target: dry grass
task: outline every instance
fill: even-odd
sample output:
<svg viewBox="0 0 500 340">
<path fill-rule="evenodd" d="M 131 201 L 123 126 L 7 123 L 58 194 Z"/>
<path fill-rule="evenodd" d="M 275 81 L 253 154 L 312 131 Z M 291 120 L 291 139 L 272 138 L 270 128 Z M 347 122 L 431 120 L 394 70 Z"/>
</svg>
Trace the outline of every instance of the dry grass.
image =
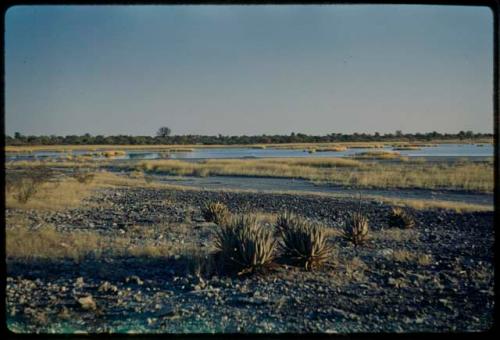
<svg viewBox="0 0 500 340">
<path fill-rule="evenodd" d="M 161 160 L 141 161 L 134 165 L 134 169 L 141 169 L 147 171 L 163 172 L 174 175 L 187 175 L 200 176 L 223 175 L 255 176 L 266 177 L 284 177 L 310 179 L 327 179 L 329 174 L 333 168 L 348 168 L 365 167 L 363 163 L 355 160 L 339 158 L 321 158 L 305 159 L 283 158 L 272 159 L 250 160 L 241 159 L 221 160 L 208 160 L 197 162 L 191 162 L 176 160 Z"/>
<path fill-rule="evenodd" d="M 387 259 L 393 261 L 405 263 L 406 262 L 411 262 L 416 263 L 420 265 L 425 266 L 432 264 L 433 260 L 432 255 L 427 254 L 415 253 L 409 251 L 405 249 L 396 249 L 391 254 L 386 256 Z"/>
<path fill-rule="evenodd" d="M 142 178 L 133 178 L 122 176 L 107 172 L 103 171 L 88 174 L 93 174 L 92 181 L 82 182 L 75 178 L 70 176 L 63 177 L 55 181 L 40 183 L 36 191 L 25 204 L 21 202 L 17 198 L 18 192 L 14 189 L 6 190 L 6 208 L 28 209 L 51 210 L 63 210 L 77 207 L 81 205 L 83 200 L 91 196 L 96 189 L 103 188 L 125 187 L 128 188 L 135 187 L 166 188 L 182 190 L 186 189 L 182 187 L 159 183 L 148 183 Z"/>
<path fill-rule="evenodd" d="M 398 147 L 393 147 L 393 150 L 399 151 L 408 150 L 421 150 L 421 147 L 417 146 L 396 146 Z"/>
<path fill-rule="evenodd" d="M 403 242 L 405 243 L 418 241 L 419 235 L 418 231 L 414 229 L 381 229 L 383 230 L 373 231 L 371 235 L 370 234 L 370 239 L 375 240 L 386 241 Z"/>
<path fill-rule="evenodd" d="M 414 199 L 398 199 L 378 197 L 372 197 L 372 198 L 385 203 L 393 205 L 397 205 L 409 207 L 418 210 L 441 209 L 450 210 L 459 213 L 475 212 L 484 211 L 494 211 L 494 205 L 485 205 L 475 204 L 460 202 L 450 201 L 436 200 Z"/>
<path fill-rule="evenodd" d="M 224 160 L 215 164 L 222 167 L 235 164 L 237 166 L 230 169 L 233 174 L 246 174 L 245 166 L 253 167 L 253 174 L 266 173 L 267 167 L 271 165 L 272 174 L 277 177 L 295 175 L 315 179 L 320 173 L 324 182 L 365 187 L 409 187 L 432 188 L 440 187 L 453 188 L 483 189 L 486 193 L 493 190 L 493 165 L 489 162 L 478 163 L 464 162 L 437 164 L 420 163 L 382 165 L 378 163 L 365 163 L 353 160 L 334 158 L 324 159 L 280 159 L 250 160 Z M 77 203 L 86 196 L 88 189 L 102 187 L 140 187 L 167 188 L 186 191 L 198 191 L 198 188 L 159 183 L 151 180 L 150 176 L 144 176 L 141 167 L 160 169 L 160 165 L 166 169 L 172 166 L 181 173 L 188 173 L 197 167 L 206 167 L 207 163 L 193 163 L 178 161 L 144 161 L 135 166 L 140 170 L 132 171 L 128 177 L 103 171 L 97 172 L 92 183 L 88 185 L 77 184 L 75 180 L 63 180 L 58 186 L 50 183 L 45 185 L 42 191 L 37 193 L 27 206 L 16 203 L 11 193 L 7 192 L 7 207 L 45 207 L 49 209 L 56 209 L 74 206 L 71 202 Z M 419 210 L 438 209 L 452 210 L 459 213 L 478 211 L 493 211 L 493 205 L 484 205 L 450 201 L 418 199 L 395 199 L 371 195 L 367 195 L 365 199 L 380 201 L 392 205 L 401 205 Z M 108 164 L 104 161 L 100 163 L 53 162 L 57 166 L 65 166 L 85 170 L 94 170 L 98 164 Z M 350 197 L 351 195 L 296 191 L 270 191 L 268 192 L 333 197 Z M 36 162 L 16 162 L 17 166 L 23 170 L 34 169 L 41 166 L 52 167 L 53 163 Z M 55 205 L 51 203 L 53 194 L 61 198 Z M 257 192 L 254 190 L 227 190 L 229 192 Z M 213 162 L 207 162 L 209 166 L 214 166 Z M 71 196 L 69 200 L 64 199 L 67 195 Z M 292 168 L 288 173 L 283 171 Z M 221 191 L 215 188 L 211 191 Z M 281 161 L 286 162 L 282 167 Z M 49 199 L 43 203 L 45 197 Z"/>
<path fill-rule="evenodd" d="M 392 208 L 388 216 L 388 223 L 389 227 L 401 228 L 405 228 L 409 229 L 414 227 L 416 223 L 414 217 L 406 210 L 400 207 L 392 207 Z"/>
<path fill-rule="evenodd" d="M 408 158 L 403 156 L 399 153 L 398 152 L 386 151 L 369 151 L 365 152 L 357 153 L 352 156 L 353 158 L 362 159 L 392 159 L 407 160 Z"/>
<path fill-rule="evenodd" d="M 348 260 L 348 261 L 344 262 L 344 266 L 345 274 L 346 275 L 348 280 L 351 281 L 363 281 L 365 278 L 365 271 L 366 271 L 368 267 L 364 261 L 361 258 L 357 257 L 352 257 L 354 258 Z"/>
<path fill-rule="evenodd" d="M 209 222 L 213 222 L 218 225 L 222 225 L 227 224 L 230 217 L 230 213 L 226 205 L 222 203 L 218 202 L 211 202 L 207 204 L 202 208 L 202 213 L 205 220 Z"/>
<path fill-rule="evenodd" d="M 51 210 L 61 210 L 79 206 L 82 200 L 90 196 L 92 189 L 92 185 L 78 182 L 75 178 L 66 178 L 60 181 L 41 183 L 38 189 L 29 200 L 25 203 L 19 201 L 16 196 L 16 192 L 6 192 L 6 207 L 9 208 L 30 209 Z"/>
<path fill-rule="evenodd" d="M 493 165 L 488 162 L 458 162 L 452 163 L 444 162 L 440 163 L 414 162 L 409 163 L 399 162 L 386 164 L 378 162 L 365 162 L 353 159 L 340 158 L 278 159 L 243 160 L 239 159 L 223 160 L 210 160 L 199 162 L 191 162 L 176 160 L 141 161 L 133 165 L 133 169 L 141 169 L 147 171 L 160 172 L 172 175 L 207 176 L 222 176 L 226 175 L 268 177 L 295 178 L 304 179 L 322 183 L 328 183 L 365 188 L 414 188 L 437 189 L 454 189 L 493 192 Z"/>
<path fill-rule="evenodd" d="M 64 258 L 79 261 L 88 256 L 99 257 L 104 256 L 122 256 L 167 257 L 196 250 L 196 246 L 188 244 L 181 245 L 176 243 L 158 242 L 147 240 L 139 244 L 133 242 L 133 238 L 129 236 L 116 236 L 103 235 L 93 231 L 80 231 L 62 232 L 50 225 L 44 225 L 34 230 L 28 228 L 24 225 L 14 225 L 6 228 L 6 258 L 27 260 L 40 259 L 60 259 Z"/>
<path fill-rule="evenodd" d="M 177 160 L 145 160 L 136 162 L 129 165 L 117 165 L 128 169 L 152 172 L 161 172 L 172 175 L 213 176 L 222 176 L 226 175 L 267 177 L 298 178 L 313 181 L 319 183 L 328 183 L 363 188 L 411 188 L 468 190 L 486 192 L 493 192 L 493 161 L 475 162 L 465 160 L 457 160 L 453 162 L 427 162 L 422 159 L 416 159 L 401 161 L 395 153 L 383 151 L 373 151 L 360 156 L 361 160 L 350 158 L 275 158 L 251 160 L 243 159 L 208 160 L 197 162 L 192 162 Z M 72 161 L 25 161 L 7 162 L 7 168 L 29 168 L 39 166 L 81 168 L 94 168 L 111 165 L 110 160 L 100 160 L 76 159 Z M 377 157 L 392 159 L 392 162 L 377 161 Z"/>
</svg>

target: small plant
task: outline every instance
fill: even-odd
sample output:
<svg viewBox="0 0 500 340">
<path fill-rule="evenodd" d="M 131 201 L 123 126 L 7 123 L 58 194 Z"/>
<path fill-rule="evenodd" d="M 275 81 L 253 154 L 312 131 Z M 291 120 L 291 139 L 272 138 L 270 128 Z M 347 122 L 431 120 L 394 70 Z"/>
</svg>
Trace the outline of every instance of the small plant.
<svg viewBox="0 0 500 340">
<path fill-rule="evenodd" d="M 18 202 L 22 204 L 26 204 L 31 198 L 34 195 L 39 191 L 41 185 L 50 180 L 54 176 L 53 172 L 45 167 L 41 166 L 31 168 L 27 173 L 15 180 L 15 184 L 13 184 L 11 190 L 13 188 L 17 188 L 14 197 Z"/>
<path fill-rule="evenodd" d="M 239 270 L 238 275 L 255 271 L 265 268 L 270 265 L 274 257 L 276 242 L 272 235 L 271 231 L 265 229 L 259 224 L 254 216 L 240 215 L 232 218 L 225 224 L 220 226 L 216 233 L 215 242 L 216 247 L 219 251 L 224 264 L 228 266 Z"/>
<path fill-rule="evenodd" d="M 413 217 L 405 210 L 399 207 L 393 207 L 388 217 L 388 224 L 390 227 L 405 228 L 407 229 L 412 228 L 415 226 L 415 221 Z"/>
<path fill-rule="evenodd" d="M 89 183 L 94 179 L 95 175 L 94 173 L 88 172 L 82 172 L 78 171 L 74 173 L 73 176 L 79 183 L 83 183 L 84 184 Z"/>
<path fill-rule="evenodd" d="M 354 245 L 359 245 L 365 242 L 368 236 L 369 226 L 368 222 L 368 218 L 359 211 L 355 212 L 347 219 L 345 227 L 345 237 L 354 243 Z"/>
<path fill-rule="evenodd" d="M 319 225 L 311 223 L 303 219 L 293 215 L 288 212 L 279 216 L 277 220 L 277 227 L 283 239 L 281 246 L 284 255 L 302 265 L 308 270 L 314 269 L 325 263 L 332 253 L 332 249 L 327 245 L 326 233 L 325 228 Z"/>
<path fill-rule="evenodd" d="M 205 220 L 209 222 L 213 222 L 218 225 L 221 225 L 227 223 L 230 215 L 230 213 L 226 205 L 222 203 L 218 202 L 213 202 L 206 205 L 202 208 L 202 213 Z"/>
<path fill-rule="evenodd" d="M 31 178 L 23 178 L 19 183 L 18 190 L 16 194 L 15 195 L 16 200 L 20 203 L 22 204 L 26 204 L 31 197 L 38 191 L 39 187 L 39 182 Z"/>
</svg>

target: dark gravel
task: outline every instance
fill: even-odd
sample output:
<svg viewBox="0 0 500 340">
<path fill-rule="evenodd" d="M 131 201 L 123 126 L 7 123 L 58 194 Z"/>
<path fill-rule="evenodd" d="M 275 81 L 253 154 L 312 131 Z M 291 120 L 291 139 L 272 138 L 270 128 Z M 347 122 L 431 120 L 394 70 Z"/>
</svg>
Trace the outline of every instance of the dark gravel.
<svg viewBox="0 0 500 340">
<path fill-rule="evenodd" d="M 115 257 L 87 258 L 77 263 L 70 260 L 30 261 L 7 259 L 8 278 L 6 292 L 8 325 L 12 330 L 35 332 L 226 332 L 320 332 L 349 333 L 353 332 L 464 331 L 488 330 L 493 324 L 494 291 L 493 246 L 493 212 L 459 213 L 443 210 L 411 211 L 417 222 L 416 229 L 402 232 L 407 238 L 383 236 L 389 231 L 386 220 L 390 207 L 377 202 L 363 202 L 361 206 L 368 216 L 373 237 L 366 245 L 356 248 L 333 232 L 330 238 L 336 249 L 336 254 L 326 266 L 314 273 L 292 266 L 278 265 L 267 273 L 242 277 L 212 276 L 199 276 L 187 273 L 186 266 L 189 260 L 182 254 L 166 258 Z M 162 224 L 171 226 L 169 233 L 162 236 L 174 242 L 192 242 L 200 245 L 200 249 L 210 249 L 214 226 L 203 222 L 199 208 L 207 201 L 222 201 L 233 213 L 255 211 L 275 213 L 288 209 L 311 219 L 320 221 L 330 228 L 340 228 L 349 213 L 358 208 L 358 201 L 325 197 L 282 194 L 136 189 L 104 189 L 81 208 L 62 212 L 6 210 L 7 217 L 21 214 L 28 218 L 33 229 L 43 223 L 51 223 L 61 230 L 80 230 L 91 229 L 109 235 L 128 235 L 128 227 L 137 226 L 146 229 Z M 403 260 L 390 256 L 404 250 L 415 258 Z M 181 224 L 188 227 L 179 231 L 174 227 Z M 429 254 L 429 261 L 417 260 Z M 141 242 L 140 235 L 131 235 Z"/>
</svg>

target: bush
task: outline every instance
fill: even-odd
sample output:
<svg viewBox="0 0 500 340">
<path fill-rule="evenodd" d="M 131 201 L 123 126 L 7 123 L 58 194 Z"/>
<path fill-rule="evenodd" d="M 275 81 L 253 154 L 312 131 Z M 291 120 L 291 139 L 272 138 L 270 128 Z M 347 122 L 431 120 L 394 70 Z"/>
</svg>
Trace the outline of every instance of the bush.
<svg viewBox="0 0 500 340">
<path fill-rule="evenodd" d="M 368 218 L 359 211 L 352 213 L 347 220 L 345 225 L 345 229 L 344 233 L 345 237 L 356 245 L 359 245 L 365 242 L 367 238 L 369 229 Z"/>
<path fill-rule="evenodd" d="M 238 275 L 262 269 L 270 265 L 274 257 L 276 242 L 272 236 L 271 231 L 265 229 L 257 223 L 255 216 L 240 215 L 232 218 L 225 224 L 220 226 L 216 233 L 215 244 L 220 253 L 224 264 L 230 268 L 239 270 Z"/>
<path fill-rule="evenodd" d="M 415 225 L 415 221 L 413 217 L 405 210 L 401 208 L 397 207 L 393 207 L 388 217 L 388 224 L 390 227 L 405 228 L 410 229 L 408 228 L 413 228 Z"/>
<path fill-rule="evenodd" d="M 26 204 L 31 197 L 38 191 L 40 183 L 32 178 L 22 178 L 18 184 L 18 190 L 16 194 L 14 196 L 18 202 L 22 204 Z"/>
<path fill-rule="evenodd" d="M 89 183 L 94 179 L 95 175 L 94 173 L 88 172 L 82 172 L 76 171 L 75 173 L 74 171 L 73 177 L 80 183 Z"/>
<path fill-rule="evenodd" d="M 37 166 L 32 168 L 28 171 L 14 180 L 12 184 L 10 184 L 9 191 L 14 191 L 13 189 L 18 188 L 14 194 L 14 198 L 21 204 L 26 204 L 30 199 L 34 195 L 39 191 L 40 187 L 43 183 L 48 181 L 54 176 L 54 172 L 47 168 L 42 166 Z"/>
<path fill-rule="evenodd" d="M 218 202 L 213 202 L 205 205 L 202 209 L 202 213 L 205 220 L 209 222 L 213 222 L 218 225 L 221 225 L 227 223 L 230 216 L 230 212 L 225 204 Z"/>
<path fill-rule="evenodd" d="M 306 270 L 310 270 L 316 268 L 325 263 L 332 253 L 332 249 L 327 244 L 325 229 L 320 225 L 311 223 L 301 218 L 295 216 L 289 213 L 286 213 L 279 216 L 277 220 L 277 227 L 283 239 L 281 246 L 284 255 L 294 261 L 304 266 Z"/>
</svg>

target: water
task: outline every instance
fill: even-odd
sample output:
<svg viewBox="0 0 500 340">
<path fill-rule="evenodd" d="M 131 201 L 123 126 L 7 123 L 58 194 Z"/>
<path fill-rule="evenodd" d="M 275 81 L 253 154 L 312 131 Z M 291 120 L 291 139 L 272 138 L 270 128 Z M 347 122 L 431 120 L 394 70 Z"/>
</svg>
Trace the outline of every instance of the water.
<svg viewBox="0 0 500 340">
<path fill-rule="evenodd" d="M 358 153 L 376 150 L 393 151 L 393 147 L 386 147 L 382 149 L 348 149 L 345 151 L 333 152 L 331 151 L 310 153 L 301 149 L 292 150 L 288 149 L 278 149 L 270 148 L 264 149 L 242 148 L 201 148 L 186 152 L 171 152 L 169 158 L 172 159 L 221 159 L 252 158 L 309 157 L 348 157 Z M 410 157 L 493 157 L 493 145 L 489 144 L 481 146 L 474 144 L 440 144 L 434 147 L 424 147 L 419 150 L 401 150 L 397 151 L 402 155 Z M 66 157 L 67 153 L 44 151 L 37 151 L 29 154 L 23 153 L 10 153 L 6 154 L 6 161 L 29 160 L 56 159 Z M 150 151 L 127 151 L 125 155 L 113 157 L 112 159 L 121 160 L 161 159 L 165 158 L 162 152 Z M 78 150 L 71 153 L 74 156 L 82 155 L 93 152 L 89 150 Z M 103 156 L 94 156 L 93 159 L 107 159 Z"/>
</svg>

